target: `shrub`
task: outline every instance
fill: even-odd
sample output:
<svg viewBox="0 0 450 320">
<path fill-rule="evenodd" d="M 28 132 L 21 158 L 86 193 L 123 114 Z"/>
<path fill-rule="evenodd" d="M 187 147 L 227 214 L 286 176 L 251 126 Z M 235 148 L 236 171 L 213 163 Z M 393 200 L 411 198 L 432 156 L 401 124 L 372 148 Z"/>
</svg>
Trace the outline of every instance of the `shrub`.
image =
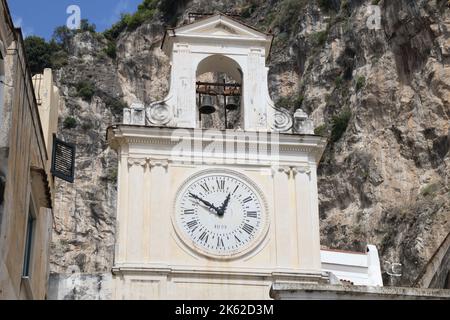
<svg viewBox="0 0 450 320">
<path fill-rule="evenodd" d="M 72 39 L 74 35 L 74 31 L 69 29 L 66 25 L 58 27 L 54 30 L 53 36 L 53 39 L 59 44 L 66 48 L 68 48 L 71 40 Z"/>
<path fill-rule="evenodd" d="M 31 36 L 24 39 L 25 52 L 30 70 L 33 75 L 38 73 L 42 73 L 45 68 L 52 68 L 56 70 L 67 63 L 67 54 L 63 51 L 61 46 L 54 41 L 46 42 L 45 39 L 35 36 Z"/>
<path fill-rule="evenodd" d="M 117 55 L 117 50 L 116 43 L 112 41 L 109 41 L 107 46 L 105 50 L 104 48 L 104 52 L 112 59 L 116 59 Z"/>
<path fill-rule="evenodd" d="M 339 141 L 347 129 L 352 114 L 350 110 L 351 109 L 345 108 L 341 113 L 337 115 L 332 118 L 332 126 L 331 139 L 334 143 L 335 142 Z"/>
<path fill-rule="evenodd" d="M 279 98 L 276 104 L 277 107 L 284 108 L 290 110 L 290 109 L 294 110 L 300 108 L 302 105 L 304 98 L 302 95 L 291 95 L 293 96 L 283 97 Z"/>
<path fill-rule="evenodd" d="M 94 24 L 90 24 L 88 20 L 86 19 L 82 19 L 80 25 L 80 26 L 79 32 L 87 32 L 96 33 L 96 25 Z M 75 31 L 77 31 L 76 29 Z"/>
<path fill-rule="evenodd" d="M 440 185 L 437 183 L 433 183 L 424 187 L 421 191 L 421 195 L 425 197 L 432 196 L 430 197 L 434 197 L 436 193 L 439 189 Z"/>
<path fill-rule="evenodd" d="M 366 84 L 366 80 L 364 76 L 359 76 L 356 81 L 356 90 L 357 92 L 361 90 L 365 85 Z"/>
<path fill-rule="evenodd" d="M 95 86 L 92 82 L 88 81 L 81 81 L 77 84 L 76 89 L 77 87 L 77 96 L 81 97 L 84 100 L 88 102 L 90 102 L 95 93 Z"/>
<path fill-rule="evenodd" d="M 88 120 L 83 121 L 81 125 L 81 128 L 85 131 L 86 131 L 90 130 L 94 128 L 94 124 L 91 120 L 87 119 Z"/>
<path fill-rule="evenodd" d="M 66 129 L 72 129 L 76 127 L 77 126 L 77 122 L 75 118 L 68 116 L 70 117 L 65 118 L 64 122 L 63 123 L 63 127 Z"/>
<path fill-rule="evenodd" d="M 118 179 L 118 170 L 119 169 L 115 168 L 113 169 L 109 172 L 107 176 L 107 180 L 111 182 L 116 183 Z"/>
<path fill-rule="evenodd" d="M 57 70 L 67 65 L 68 63 L 68 55 L 66 51 L 60 50 L 61 51 L 54 52 L 52 55 L 51 61 L 52 69 Z"/>
<path fill-rule="evenodd" d="M 291 99 L 288 97 L 280 97 L 277 102 L 276 105 L 277 107 L 282 108 L 289 109 L 291 106 Z"/>
<path fill-rule="evenodd" d="M 303 103 L 304 99 L 304 96 L 302 95 L 298 95 L 294 100 L 294 105 L 296 108 L 296 109 L 301 107 Z"/>
<path fill-rule="evenodd" d="M 320 126 L 316 128 L 315 129 L 314 131 L 315 135 L 316 135 L 324 137 L 328 135 L 328 132 L 327 127 L 325 124 Z"/>
<path fill-rule="evenodd" d="M 288 32 L 295 29 L 298 21 L 299 16 L 299 12 L 301 12 L 308 1 L 306 0 L 283 0 L 280 4 L 280 8 L 279 12 L 273 21 L 273 25 L 279 27 L 281 32 Z"/>
<path fill-rule="evenodd" d="M 321 31 L 311 34 L 311 40 L 315 46 L 322 46 L 326 43 L 328 36 L 328 31 L 326 30 L 322 31 Z"/>
<path fill-rule="evenodd" d="M 95 34 L 96 32 L 96 28 L 95 24 L 90 24 L 88 20 L 86 19 L 82 19 L 80 23 L 80 28 L 75 30 L 71 30 L 65 25 L 56 28 L 54 31 L 52 39 L 60 45 L 64 47 L 64 48 L 68 48 L 70 43 L 70 42 L 77 33 L 85 32 L 89 32 Z"/>
<path fill-rule="evenodd" d="M 334 7 L 334 5 L 333 0 L 319 0 L 317 1 L 320 8 L 325 11 L 329 11 L 337 8 Z"/>
<path fill-rule="evenodd" d="M 109 108 L 113 114 L 118 115 L 122 114 L 124 108 L 128 108 L 128 104 L 124 101 L 121 99 L 119 99 L 108 97 L 104 99 L 107 108 Z"/>
<path fill-rule="evenodd" d="M 340 10 L 341 10 L 341 14 L 348 17 L 351 15 L 351 8 L 349 0 L 342 0 Z M 349 21 L 347 18 L 346 23 L 350 22 Z"/>
<path fill-rule="evenodd" d="M 115 24 L 108 30 L 104 32 L 105 37 L 111 40 L 116 40 L 120 33 L 126 30 L 133 31 L 145 22 L 149 20 L 154 16 L 157 11 L 158 1 L 156 0 L 145 0 L 138 6 L 138 10 L 133 14 L 122 14 L 120 21 Z"/>
<path fill-rule="evenodd" d="M 246 18 L 250 18 L 253 13 L 254 13 L 257 8 L 257 4 L 255 3 L 251 3 L 242 8 L 241 13 L 241 17 Z"/>
</svg>

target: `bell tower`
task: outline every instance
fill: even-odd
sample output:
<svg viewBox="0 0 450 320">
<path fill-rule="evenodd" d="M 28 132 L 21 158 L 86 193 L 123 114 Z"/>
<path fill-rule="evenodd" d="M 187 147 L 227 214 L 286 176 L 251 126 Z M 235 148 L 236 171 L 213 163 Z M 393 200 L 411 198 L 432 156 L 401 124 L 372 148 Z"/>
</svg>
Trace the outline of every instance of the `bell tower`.
<svg viewBox="0 0 450 320">
<path fill-rule="evenodd" d="M 113 273 L 114 298 L 122 299 L 268 299 L 271 286 L 278 283 L 322 283 L 328 281 L 328 275 L 321 270 L 317 184 L 317 168 L 327 141 L 313 134 L 313 123 L 301 109 L 294 114 L 275 106 L 269 95 L 267 62 L 272 44 L 272 36 L 256 30 L 222 14 L 217 14 L 178 28 L 167 30 L 161 49 L 170 57 L 172 67 L 169 92 L 166 98 L 146 106 L 137 103 L 124 111 L 124 122 L 108 128 L 108 142 L 119 155 L 118 183 L 117 236 Z M 206 126 L 207 121 L 214 114 L 219 126 Z"/>
<path fill-rule="evenodd" d="M 291 130 L 294 124 L 292 118 L 286 111 L 277 109 L 269 95 L 268 88 L 268 68 L 266 64 L 272 47 L 273 36 L 256 30 L 222 14 L 219 14 L 179 28 L 167 30 L 162 46 L 163 51 L 170 58 L 172 67 L 170 83 L 170 91 L 164 100 L 155 102 L 145 109 L 146 117 L 137 115 L 131 119 L 127 111 L 125 122 L 155 126 L 166 126 L 182 128 L 201 128 L 200 122 L 203 104 L 211 107 L 216 103 L 222 104 L 221 97 L 233 102 L 228 105 L 237 109 L 239 103 L 241 123 L 240 128 L 246 131 L 286 132 Z M 200 76 L 209 73 L 224 73 L 231 79 L 233 83 L 219 83 L 199 81 Z M 132 111 L 140 111 L 144 111 L 143 106 L 135 105 Z M 204 108 L 207 115 L 218 110 L 210 108 Z"/>
</svg>

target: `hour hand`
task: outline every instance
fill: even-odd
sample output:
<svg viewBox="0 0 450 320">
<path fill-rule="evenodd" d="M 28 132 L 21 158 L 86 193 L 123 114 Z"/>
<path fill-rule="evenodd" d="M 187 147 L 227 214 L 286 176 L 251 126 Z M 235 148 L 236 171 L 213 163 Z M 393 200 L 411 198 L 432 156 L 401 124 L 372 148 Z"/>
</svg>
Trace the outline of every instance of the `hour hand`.
<svg viewBox="0 0 450 320">
<path fill-rule="evenodd" d="M 190 196 L 195 199 L 201 202 L 206 206 L 209 208 L 207 209 L 212 209 L 218 214 L 220 213 L 220 209 L 214 206 L 214 205 L 207 201 L 192 193 L 190 193 Z"/>
</svg>

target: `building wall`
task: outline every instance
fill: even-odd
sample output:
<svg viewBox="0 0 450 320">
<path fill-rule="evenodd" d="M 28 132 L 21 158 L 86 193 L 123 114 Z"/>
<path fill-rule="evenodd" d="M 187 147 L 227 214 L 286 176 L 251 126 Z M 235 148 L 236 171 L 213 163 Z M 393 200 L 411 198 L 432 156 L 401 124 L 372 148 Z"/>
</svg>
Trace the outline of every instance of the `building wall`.
<svg viewBox="0 0 450 320">
<path fill-rule="evenodd" d="M 51 159 L 53 144 L 53 134 L 57 133 L 58 123 L 58 114 L 61 106 L 64 102 L 59 93 L 59 89 L 54 85 L 52 69 L 46 68 L 43 72 L 43 74 L 37 74 L 33 76 L 33 84 L 37 102 L 41 124 L 42 126 L 47 153 L 49 157 L 46 165 L 46 169 L 48 173 L 48 181 L 52 190 L 54 189 L 54 177 L 50 174 L 51 166 Z"/>
<path fill-rule="evenodd" d="M 416 287 L 425 288 L 450 289 L 450 234 L 449 234 L 435 253 L 432 258 L 427 265 L 418 279 L 415 285 Z"/>
<path fill-rule="evenodd" d="M 21 31 L 14 29 L 6 2 L 0 0 L 0 40 L 4 49 L 4 90 L 3 103 L 0 109 L 1 114 L 0 135 L 0 175 L 4 183 L 4 195 L 0 210 L 0 299 L 46 299 L 49 267 L 48 258 L 52 224 L 51 197 L 51 189 L 49 188 L 47 167 L 48 155 L 31 78 L 26 62 Z M 29 277 L 23 277 L 23 269 L 25 258 L 26 240 L 30 207 L 34 213 L 35 219 L 31 244 L 31 249 Z"/>
<path fill-rule="evenodd" d="M 309 282 L 329 281 L 321 269 L 318 208 L 317 199 L 316 163 L 321 154 L 325 141 L 318 137 L 299 137 L 290 135 L 274 135 L 259 140 L 259 150 L 269 150 L 266 145 L 280 140 L 279 164 L 271 155 L 265 158 L 257 156 L 256 135 L 252 144 L 245 146 L 250 134 L 246 132 L 228 132 L 226 137 L 220 131 L 214 131 L 214 140 L 219 146 L 232 141 L 243 148 L 236 149 L 229 145 L 223 153 L 205 154 L 200 164 L 185 163 L 199 154 L 196 150 L 183 149 L 182 155 L 177 153 L 175 141 L 183 141 L 184 146 L 192 146 L 200 131 L 130 126 L 112 127 L 108 134 L 110 144 L 119 152 L 117 231 L 115 262 L 113 270 L 113 299 L 269 299 L 270 286 L 276 281 Z M 183 185 L 196 175 L 224 168 L 252 182 L 261 195 L 263 209 L 268 218 L 267 231 L 247 250 L 231 258 L 219 259 L 205 255 L 190 246 L 191 240 L 182 238 L 174 221 L 177 196 Z M 204 147 L 209 141 L 205 136 Z"/>
</svg>

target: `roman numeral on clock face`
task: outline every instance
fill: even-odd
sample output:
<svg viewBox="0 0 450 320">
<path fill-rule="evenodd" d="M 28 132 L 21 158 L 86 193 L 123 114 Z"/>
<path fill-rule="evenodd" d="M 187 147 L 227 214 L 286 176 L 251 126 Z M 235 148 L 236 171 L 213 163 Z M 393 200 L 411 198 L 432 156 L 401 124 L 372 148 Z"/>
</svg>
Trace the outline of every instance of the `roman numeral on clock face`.
<svg viewBox="0 0 450 320">
<path fill-rule="evenodd" d="M 225 188 L 225 180 L 217 180 L 218 189 L 221 191 L 223 191 Z"/>
<path fill-rule="evenodd" d="M 184 209 L 184 214 L 186 215 L 190 215 L 195 214 L 195 210 L 193 209 L 186 209 L 185 211 Z"/>
<path fill-rule="evenodd" d="M 248 212 L 247 213 L 247 217 L 250 218 L 255 218 L 256 220 L 257 216 L 258 216 L 256 211 L 250 211 Z"/>
<path fill-rule="evenodd" d="M 220 237 L 218 237 L 217 242 L 217 248 L 224 248 L 225 246 L 222 238 Z"/>
<path fill-rule="evenodd" d="M 207 233 L 208 232 L 203 232 L 201 236 L 199 238 L 200 242 L 201 241 L 207 242 L 209 237 Z"/>
<path fill-rule="evenodd" d="M 245 224 L 242 229 L 243 230 L 247 233 L 250 234 L 252 234 L 253 230 L 254 232 L 254 227 L 248 224 Z"/>
<path fill-rule="evenodd" d="M 250 197 L 248 197 L 242 201 L 245 203 L 248 203 L 252 201 L 253 200 L 252 197 L 248 196 Z"/>
<path fill-rule="evenodd" d="M 198 225 L 198 221 L 196 220 L 195 220 L 188 222 L 187 225 L 189 229 L 192 229 Z"/>
</svg>

